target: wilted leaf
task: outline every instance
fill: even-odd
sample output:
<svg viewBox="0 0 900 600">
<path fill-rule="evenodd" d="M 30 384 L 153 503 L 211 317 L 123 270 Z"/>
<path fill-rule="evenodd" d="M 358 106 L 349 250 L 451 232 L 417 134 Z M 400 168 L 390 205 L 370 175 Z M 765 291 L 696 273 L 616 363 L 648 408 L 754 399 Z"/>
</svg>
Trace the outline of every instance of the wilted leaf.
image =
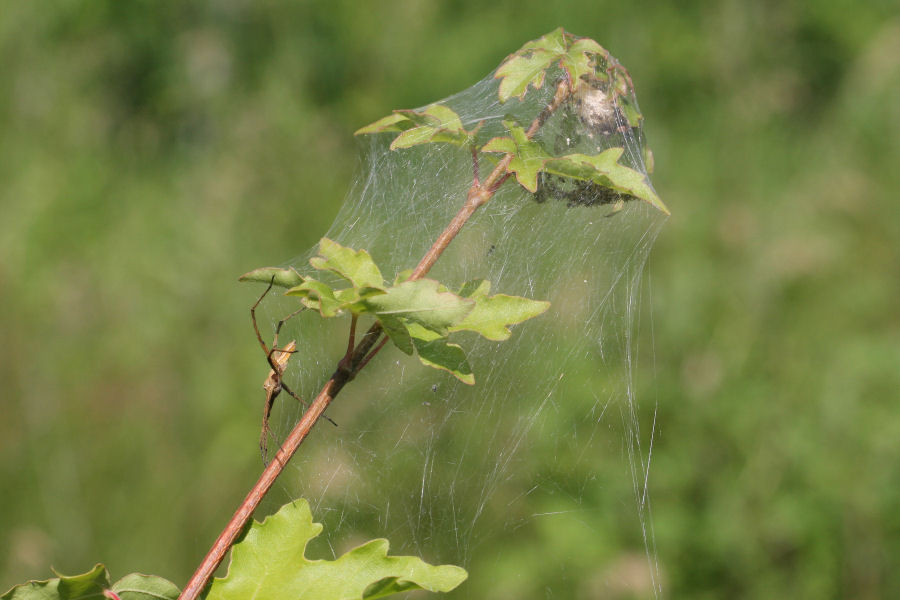
<svg viewBox="0 0 900 600">
<path fill-rule="evenodd" d="M 467 576 L 463 569 L 450 565 L 432 566 L 415 557 L 387 557 L 388 541 L 383 539 L 373 540 L 350 551 L 333 561 L 306 559 L 305 552 L 307 544 L 322 531 L 322 525 L 313 522 L 308 503 L 302 499 L 285 506 L 261 523 L 253 522 L 244 539 L 233 548 L 231 562 L 226 576 L 214 580 L 206 598 L 210 600 L 245 600 L 249 598 L 262 598 L 276 600 L 350 600 L 379 598 L 397 591 L 420 589 L 445 592 L 456 588 Z"/>
</svg>

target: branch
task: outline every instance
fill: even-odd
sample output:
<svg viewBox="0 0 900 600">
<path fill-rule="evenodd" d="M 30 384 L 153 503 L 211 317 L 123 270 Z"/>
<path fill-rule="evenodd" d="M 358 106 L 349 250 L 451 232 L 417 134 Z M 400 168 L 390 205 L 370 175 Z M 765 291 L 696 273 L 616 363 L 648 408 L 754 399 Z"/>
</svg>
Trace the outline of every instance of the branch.
<svg viewBox="0 0 900 600">
<path fill-rule="evenodd" d="M 347 354 L 341 359 L 335 371 L 311 404 L 239 507 L 179 596 L 179 600 L 195 600 L 203 592 L 225 555 L 238 538 L 257 507 L 274 482 L 322 414 L 344 386 L 377 354 L 387 341 L 380 324 L 375 322 L 351 352 L 356 323 L 354 318 Z M 510 175 L 507 169 L 512 158 L 507 154 L 484 181 L 480 182 L 476 171 L 464 205 L 440 235 L 413 271 L 410 280 L 419 279 L 426 274 L 479 207 L 489 201 Z M 567 79 L 558 84 L 556 94 L 551 102 L 531 124 L 526 134 L 529 139 L 537 132 L 551 114 L 561 106 L 571 92 Z M 473 164 L 477 167 L 477 157 Z"/>
</svg>

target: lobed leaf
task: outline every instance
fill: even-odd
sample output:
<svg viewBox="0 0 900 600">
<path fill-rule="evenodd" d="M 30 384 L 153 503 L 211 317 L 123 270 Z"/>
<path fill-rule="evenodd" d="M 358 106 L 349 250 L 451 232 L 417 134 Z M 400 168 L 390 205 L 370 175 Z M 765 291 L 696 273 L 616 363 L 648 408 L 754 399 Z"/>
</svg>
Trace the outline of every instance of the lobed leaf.
<svg viewBox="0 0 900 600">
<path fill-rule="evenodd" d="M 504 103 L 513 97 L 523 99 L 529 88 L 540 89 L 545 79 L 547 69 L 556 64 L 566 71 L 572 89 L 583 75 L 593 74 L 600 60 L 609 60 L 609 53 L 597 42 L 588 38 L 579 38 L 559 28 L 535 40 L 524 44 L 519 50 L 508 56 L 496 71 L 494 77 L 501 80 L 498 93 L 500 101 Z"/>
<path fill-rule="evenodd" d="M 543 169 L 545 162 L 552 158 L 539 143 L 528 138 L 524 129 L 513 121 L 502 121 L 511 135 L 504 137 L 496 137 L 488 141 L 480 150 L 487 152 L 497 152 L 504 153 L 512 157 L 506 170 L 514 175 L 521 186 L 533 193 L 537 192 L 538 175 Z"/>
<path fill-rule="evenodd" d="M 574 83 L 580 81 L 583 75 L 594 74 L 598 55 L 603 61 L 608 62 L 610 57 L 609 52 L 593 39 L 587 38 L 575 38 L 571 36 L 575 40 L 560 59 L 560 66 L 568 73 L 569 81 Z"/>
<path fill-rule="evenodd" d="M 488 339 L 496 341 L 502 341 L 508 339 L 512 333 L 507 326 L 519 323 L 542 314 L 549 308 L 550 303 L 545 301 L 535 301 L 522 297 L 499 294 L 492 296 L 487 296 L 490 286 L 486 280 L 467 283 L 461 291 L 459 295 L 475 300 L 476 304 L 472 311 L 459 323 L 451 327 L 449 331 L 459 331 L 466 330 L 476 332 Z"/>
<path fill-rule="evenodd" d="M 535 89 L 540 89 L 544 82 L 546 70 L 558 57 L 551 53 L 538 49 L 527 53 L 517 52 L 507 58 L 496 71 L 494 77 L 501 79 L 499 90 L 499 98 L 502 103 L 513 97 L 517 97 L 522 101 L 530 85 Z"/>
<path fill-rule="evenodd" d="M 355 251 L 327 238 L 321 238 L 319 245 L 319 255 L 310 259 L 310 264 L 317 269 L 330 271 L 350 281 L 354 287 L 360 290 L 367 288 L 383 289 L 384 281 L 380 271 L 366 250 Z"/>
<path fill-rule="evenodd" d="M 528 139 L 523 128 L 513 121 L 503 121 L 511 135 L 504 137 L 496 137 L 488 141 L 480 150 L 487 152 L 495 152 L 504 153 L 512 157 L 506 170 L 514 175 L 521 186 L 533 193 L 537 193 L 539 173 L 546 172 L 585 181 L 590 181 L 612 190 L 630 195 L 647 202 L 666 214 L 670 214 L 668 209 L 648 183 L 644 174 L 617 162 L 624 152 L 622 147 L 610 148 L 597 155 L 572 154 L 559 157 L 550 156 L 538 142 Z"/>
<path fill-rule="evenodd" d="M 445 336 L 451 327 L 464 319 L 474 306 L 474 301 L 462 298 L 450 292 L 442 291 L 438 282 L 430 279 L 419 279 L 412 281 L 407 281 L 386 290 L 385 294 L 367 298 L 361 300 L 367 311 L 373 313 L 376 317 L 391 316 L 410 321 Z"/>
<path fill-rule="evenodd" d="M 644 174 L 617 162 L 625 151 L 621 146 L 608 149 L 597 155 L 572 154 L 547 161 L 545 168 L 546 172 L 594 182 L 599 185 L 642 199 L 666 214 L 670 214 L 668 209 L 648 183 Z"/>
<path fill-rule="evenodd" d="M 391 143 L 391 149 L 406 148 L 423 143 L 442 142 L 458 145 L 465 145 L 471 142 L 474 132 L 468 132 L 464 127 L 457 113 L 442 104 L 433 104 L 421 109 L 394 110 L 394 113 L 356 131 L 355 135 L 392 131 L 402 132 Z"/>
<path fill-rule="evenodd" d="M 302 499 L 286 505 L 261 523 L 254 521 L 242 541 L 234 546 L 226 577 L 214 579 L 206 600 L 244 600 L 248 598 L 277 598 L 304 600 L 348 600 L 381 598 L 397 592 L 420 589 L 443 592 L 453 590 L 468 576 L 463 569 L 452 565 L 432 566 L 415 557 L 387 555 L 389 541 L 382 539 L 373 540 L 350 551 L 333 561 L 306 559 L 305 552 L 309 541 L 321 533 L 322 525 L 313 522 L 308 503 Z"/>
</svg>

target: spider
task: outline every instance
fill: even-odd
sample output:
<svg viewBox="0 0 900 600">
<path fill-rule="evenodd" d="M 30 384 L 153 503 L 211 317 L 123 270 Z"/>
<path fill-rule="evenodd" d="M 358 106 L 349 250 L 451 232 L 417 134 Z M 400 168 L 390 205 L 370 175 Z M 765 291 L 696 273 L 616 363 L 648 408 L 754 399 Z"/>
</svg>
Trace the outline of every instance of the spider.
<svg viewBox="0 0 900 600">
<path fill-rule="evenodd" d="M 264 464 L 268 464 L 268 440 L 270 432 L 268 423 L 272 408 L 275 400 L 281 392 L 285 391 L 305 407 L 307 403 L 284 383 L 282 379 L 286 365 L 292 354 L 296 352 L 296 343 L 293 339 L 283 348 L 278 348 L 278 338 L 283 324 L 307 308 L 302 306 L 278 322 L 274 334 L 271 349 L 266 345 L 260 333 L 255 313 L 256 309 L 274 285 L 274 276 L 268 286 L 250 309 L 251 318 L 254 330 L 259 343 L 266 355 L 267 361 L 271 369 L 263 384 L 266 395 L 260 440 L 260 449 Z M 336 425 L 328 416 L 324 417 L 332 423 Z"/>
</svg>

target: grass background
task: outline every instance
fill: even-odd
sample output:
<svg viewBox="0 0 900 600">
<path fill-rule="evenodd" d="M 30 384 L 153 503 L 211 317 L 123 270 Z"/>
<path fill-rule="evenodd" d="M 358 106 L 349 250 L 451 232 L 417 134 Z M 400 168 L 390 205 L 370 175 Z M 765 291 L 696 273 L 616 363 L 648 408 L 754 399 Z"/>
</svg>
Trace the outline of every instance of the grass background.
<svg viewBox="0 0 900 600">
<path fill-rule="evenodd" d="M 201 3 L 98 0 L 92 2 L 4 3 L 0 15 L 0 483 L 0 588 L 49 575 L 49 565 L 71 574 L 104 560 L 117 577 L 133 570 L 158 573 L 182 585 L 257 472 L 260 359 L 245 313 L 256 291 L 237 286 L 235 275 L 311 248 L 330 223 L 351 181 L 357 154 L 351 132 L 394 108 L 418 106 L 472 85 L 519 45 L 558 26 L 606 45 L 633 73 L 656 162 L 655 186 L 672 211 L 649 264 L 653 325 L 640 331 L 656 350 L 638 375 L 645 407 L 659 409 L 651 482 L 656 540 L 667 596 L 699 598 L 900 598 L 900 144 L 900 15 L 894 2 L 682 2 L 676 7 L 647 2 L 287 2 L 224 0 Z M 618 597 L 615 591 L 581 591 L 583 597 Z"/>
</svg>

